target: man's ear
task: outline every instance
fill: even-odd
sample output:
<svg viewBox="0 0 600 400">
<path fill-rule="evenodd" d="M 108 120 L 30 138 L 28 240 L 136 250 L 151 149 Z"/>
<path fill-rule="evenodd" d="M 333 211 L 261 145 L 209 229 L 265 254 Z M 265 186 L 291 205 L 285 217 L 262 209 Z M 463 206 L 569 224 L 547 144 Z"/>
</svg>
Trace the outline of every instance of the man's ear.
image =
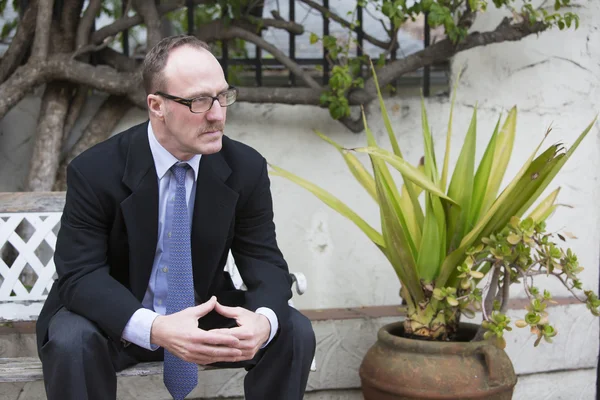
<svg viewBox="0 0 600 400">
<path fill-rule="evenodd" d="M 150 93 L 147 97 L 147 106 L 150 113 L 155 117 L 160 120 L 164 119 L 164 102 L 158 96 Z"/>
</svg>

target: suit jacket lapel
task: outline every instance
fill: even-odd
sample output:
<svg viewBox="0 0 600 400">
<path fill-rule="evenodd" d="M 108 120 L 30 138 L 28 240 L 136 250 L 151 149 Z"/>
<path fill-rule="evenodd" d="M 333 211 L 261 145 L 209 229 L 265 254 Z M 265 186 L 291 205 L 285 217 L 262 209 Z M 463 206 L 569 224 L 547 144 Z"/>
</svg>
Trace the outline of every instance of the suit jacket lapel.
<svg viewBox="0 0 600 400">
<path fill-rule="evenodd" d="M 157 177 L 147 135 L 147 124 L 143 124 L 141 129 L 133 133 L 129 146 L 126 164 L 122 182 L 133 191 L 120 205 L 127 229 L 127 236 L 129 243 L 129 265 L 130 281 L 133 293 L 141 302 L 147 289 L 155 254 L 158 235 L 158 186 Z"/>
<path fill-rule="evenodd" d="M 196 291 L 201 300 L 205 300 L 219 262 L 223 254 L 228 232 L 232 222 L 238 197 L 236 192 L 226 185 L 225 181 L 231 175 L 231 170 L 221 152 L 209 155 L 202 155 L 197 181 L 192 227 L 192 260 L 194 268 L 194 280 Z"/>
</svg>

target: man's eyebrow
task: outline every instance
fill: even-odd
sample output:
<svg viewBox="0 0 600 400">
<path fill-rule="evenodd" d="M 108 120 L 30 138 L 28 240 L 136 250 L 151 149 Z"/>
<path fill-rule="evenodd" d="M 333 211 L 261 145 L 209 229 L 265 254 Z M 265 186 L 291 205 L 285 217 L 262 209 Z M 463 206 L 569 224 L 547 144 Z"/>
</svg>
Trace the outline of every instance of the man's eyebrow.
<svg viewBox="0 0 600 400">
<path fill-rule="evenodd" d="M 202 92 L 195 93 L 189 96 L 190 99 L 201 97 L 213 96 L 208 92 L 204 91 Z M 222 88 L 222 89 L 217 92 L 217 94 L 219 94 L 229 89 L 230 87 L 229 83 Z"/>
</svg>

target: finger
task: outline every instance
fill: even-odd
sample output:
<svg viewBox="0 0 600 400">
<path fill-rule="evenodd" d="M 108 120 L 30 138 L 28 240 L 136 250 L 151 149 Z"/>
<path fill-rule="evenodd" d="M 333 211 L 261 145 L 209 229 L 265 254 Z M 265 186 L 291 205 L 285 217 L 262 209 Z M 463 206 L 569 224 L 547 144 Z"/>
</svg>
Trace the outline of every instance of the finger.
<svg viewBox="0 0 600 400">
<path fill-rule="evenodd" d="M 208 301 L 197 306 L 193 307 L 194 313 L 195 314 L 197 318 L 199 318 L 207 314 L 215 308 L 216 302 L 216 297 L 212 296 Z"/>
<path fill-rule="evenodd" d="M 238 347 L 239 343 L 239 339 L 233 335 L 225 333 L 220 332 L 206 331 L 199 330 L 198 334 L 192 341 L 195 343 L 205 343 L 209 345 L 218 345 L 226 347 Z"/>
<path fill-rule="evenodd" d="M 242 308 L 238 307 L 233 307 L 225 306 L 217 302 L 216 303 L 215 308 L 214 308 L 216 312 L 226 317 L 235 319 L 240 316 Z"/>
<path fill-rule="evenodd" d="M 200 357 L 211 358 L 221 358 L 228 357 L 233 358 L 242 356 L 243 354 L 242 350 L 235 348 L 233 348 L 218 346 L 202 345 L 195 348 L 193 352 L 194 356 Z"/>
<path fill-rule="evenodd" d="M 244 326 L 229 328 L 222 328 L 210 330 L 210 332 L 222 334 L 231 335 L 237 338 L 241 341 L 251 339 L 253 336 L 251 332 Z"/>
</svg>

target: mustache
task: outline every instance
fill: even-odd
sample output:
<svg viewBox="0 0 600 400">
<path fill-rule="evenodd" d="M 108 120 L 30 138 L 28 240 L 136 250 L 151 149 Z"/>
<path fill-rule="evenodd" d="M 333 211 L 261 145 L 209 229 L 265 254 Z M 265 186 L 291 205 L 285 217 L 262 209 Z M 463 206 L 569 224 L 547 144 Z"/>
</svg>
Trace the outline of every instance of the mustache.
<svg viewBox="0 0 600 400">
<path fill-rule="evenodd" d="M 218 124 L 210 125 L 203 128 L 200 132 L 200 133 L 204 133 L 211 132 L 219 131 L 223 132 L 224 130 L 224 124 L 220 123 Z"/>
</svg>

